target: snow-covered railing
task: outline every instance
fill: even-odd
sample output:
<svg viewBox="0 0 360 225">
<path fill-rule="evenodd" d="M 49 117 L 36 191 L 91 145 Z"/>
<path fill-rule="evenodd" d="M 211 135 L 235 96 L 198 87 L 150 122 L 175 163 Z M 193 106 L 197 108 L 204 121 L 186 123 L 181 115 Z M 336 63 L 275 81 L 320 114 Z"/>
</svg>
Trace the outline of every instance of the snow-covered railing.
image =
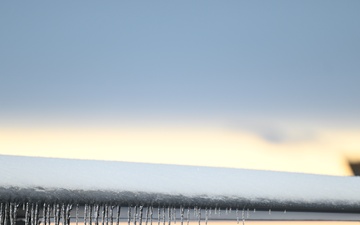
<svg viewBox="0 0 360 225">
<path fill-rule="evenodd" d="M 125 217 L 134 222 L 147 223 L 154 219 L 168 221 L 190 219 L 208 219 L 211 215 L 220 220 L 237 219 L 268 219 L 272 220 L 283 219 L 303 219 L 360 220 L 360 194 L 358 190 L 360 186 L 360 179 L 356 177 L 344 177 L 250 170 L 186 166 L 99 161 L 10 156 L 0 156 L 0 215 L 0 224 L 14 224 L 21 218 L 25 221 L 25 225 L 36 224 L 41 221 L 45 224 L 52 222 L 58 225 L 62 217 L 65 224 L 70 223 L 70 217 L 76 218 L 77 223 L 81 217 L 84 223 L 96 223 L 96 215 L 109 223 L 121 222 Z"/>
</svg>

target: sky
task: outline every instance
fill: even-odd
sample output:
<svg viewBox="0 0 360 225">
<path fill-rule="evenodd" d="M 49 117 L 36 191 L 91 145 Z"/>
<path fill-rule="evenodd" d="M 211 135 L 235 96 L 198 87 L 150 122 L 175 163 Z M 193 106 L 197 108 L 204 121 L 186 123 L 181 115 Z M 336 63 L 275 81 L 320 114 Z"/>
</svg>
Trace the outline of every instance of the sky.
<svg viewBox="0 0 360 225">
<path fill-rule="evenodd" d="M 69 139 L 55 139 L 50 146 L 39 141 L 34 144 L 24 141 L 24 146 L 20 147 L 20 140 L 27 140 L 26 136 L 35 134 L 40 141 L 46 139 L 40 133 L 56 136 L 60 130 L 73 134 L 73 138 L 87 130 L 94 141 L 97 130 L 114 134 L 114 141 L 122 134 L 129 133 L 141 140 L 146 140 L 155 133 L 156 144 L 139 147 L 150 151 L 157 146 L 173 153 L 177 142 L 185 143 L 184 148 L 197 149 L 199 155 L 223 150 L 221 148 L 199 149 L 192 139 L 205 144 L 209 138 L 224 140 L 220 146 L 226 145 L 233 134 L 244 143 L 232 145 L 234 149 L 253 149 L 251 138 L 240 139 L 241 135 L 255 137 L 258 143 L 266 143 L 266 147 L 255 147 L 260 149 L 283 148 L 299 148 L 305 143 L 322 152 L 349 152 L 353 155 L 358 155 L 360 135 L 360 72 L 360 1 L 343 1 L 151 1 L 73 1 L 51 2 L 46 1 L 26 2 L 5 1 L 0 3 L 0 134 L 0 153 L 60 156 L 60 152 L 75 146 Z M 59 141 L 69 143 L 60 150 L 53 150 L 49 153 L 37 152 L 33 149 L 54 148 Z M 123 145 L 116 142 L 111 148 L 117 149 L 132 148 L 139 143 Z M 165 145 L 162 135 L 164 129 L 175 141 Z M 89 148 L 88 137 L 77 149 Z M 109 156 L 120 154 L 121 150 L 114 150 Z M 192 164 L 202 164 L 199 156 Z M 171 156 L 160 161 L 168 162 Z M 222 166 L 228 164 L 225 158 Z M 212 164 L 206 159 L 205 165 Z M 191 138 L 187 133 L 195 133 Z M 337 142 L 329 147 L 328 143 Z M 251 154 L 260 154 L 254 150 Z M 265 155 L 274 153 L 270 150 Z"/>
</svg>

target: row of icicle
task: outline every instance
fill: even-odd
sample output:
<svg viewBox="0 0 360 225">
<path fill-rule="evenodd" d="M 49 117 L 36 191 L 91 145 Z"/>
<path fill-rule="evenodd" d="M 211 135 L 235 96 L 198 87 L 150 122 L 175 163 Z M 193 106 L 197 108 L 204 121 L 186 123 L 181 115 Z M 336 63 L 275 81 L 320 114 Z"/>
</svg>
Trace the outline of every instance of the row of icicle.
<svg viewBox="0 0 360 225">
<path fill-rule="evenodd" d="M 52 204 L 26 203 L 22 204 L 14 203 L 0 203 L 0 225 L 16 225 L 18 211 L 22 209 L 25 215 L 22 219 L 25 225 L 70 225 L 70 222 L 74 222 L 79 225 L 79 222 L 83 222 L 83 225 L 118 225 L 125 220 L 130 225 L 171 225 L 172 222 L 176 224 L 177 220 L 175 207 L 167 207 L 139 206 L 125 207 L 103 204 L 104 205 L 94 204 L 85 204 L 83 208 L 83 216 L 79 215 L 80 207 L 78 204 L 74 205 L 75 211 L 75 216 L 71 219 L 71 213 L 73 209 L 73 204 Z M 191 218 L 196 219 L 200 225 L 204 218 L 205 225 L 207 225 L 208 221 L 212 214 L 222 215 L 220 208 L 208 208 L 202 209 L 198 207 L 190 208 L 180 207 L 179 211 L 180 215 L 180 225 L 189 225 Z M 225 214 L 230 214 L 235 211 L 237 223 L 241 220 L 244 225 L 246 218 L 250 218 L 249 209 L 233 210 L 230 208 L 225 210 Z M 122 219 L 120 215 L 123 208 L 127 209 L 127 216 Z M 194 216 L 190 215 L 193 209 Z"/>
</svg>

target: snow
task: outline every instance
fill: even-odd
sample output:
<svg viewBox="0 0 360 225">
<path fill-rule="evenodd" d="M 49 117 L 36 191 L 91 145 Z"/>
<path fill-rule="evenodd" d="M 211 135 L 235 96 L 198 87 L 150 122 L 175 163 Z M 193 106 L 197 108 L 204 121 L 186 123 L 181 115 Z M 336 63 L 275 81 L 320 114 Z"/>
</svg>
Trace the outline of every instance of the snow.
<svg viewBox="0 0 360 225">
<path fill-rule="evenodd" d="M 360 194 L 358 190 L 360 186 L 360 179 L 356 177 L 343 177 L 253 170 L 167 165 L 104 161 L 78 160 L 12 156 L 1 155 L 0 160 L 0 201 L 67 202 L 83 203 L 106 202 L 115 203 L 127 206 L 131 204 L 156 205 L 219 207 L 247 208 L 283 210 L 344 212 L 355 212 L 360 210 Z"/>
</svg>

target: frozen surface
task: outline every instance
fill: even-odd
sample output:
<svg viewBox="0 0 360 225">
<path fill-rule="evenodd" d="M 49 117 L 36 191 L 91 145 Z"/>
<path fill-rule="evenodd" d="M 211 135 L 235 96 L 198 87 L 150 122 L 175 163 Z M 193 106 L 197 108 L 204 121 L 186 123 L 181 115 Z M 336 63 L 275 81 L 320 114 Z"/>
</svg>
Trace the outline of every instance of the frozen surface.
<svg viewBox="0 0 360 225">
<path fill-rule="evenodd" d="M 360 194 L 358 190 L 360 186 L 360 179 L 356 177 L 341 177 L 251 170 L 165 165 L 119 162 L 79 160 L 9 156 L 0 156 L 0 201 L 7 201 L 68 202 L 84 203 L 109 202 L 126 205 L 130 204 L 187 206 L 230 207 L 284 210 L 346 212 L 355 212 L 360 210 Z"/>
</svg>

